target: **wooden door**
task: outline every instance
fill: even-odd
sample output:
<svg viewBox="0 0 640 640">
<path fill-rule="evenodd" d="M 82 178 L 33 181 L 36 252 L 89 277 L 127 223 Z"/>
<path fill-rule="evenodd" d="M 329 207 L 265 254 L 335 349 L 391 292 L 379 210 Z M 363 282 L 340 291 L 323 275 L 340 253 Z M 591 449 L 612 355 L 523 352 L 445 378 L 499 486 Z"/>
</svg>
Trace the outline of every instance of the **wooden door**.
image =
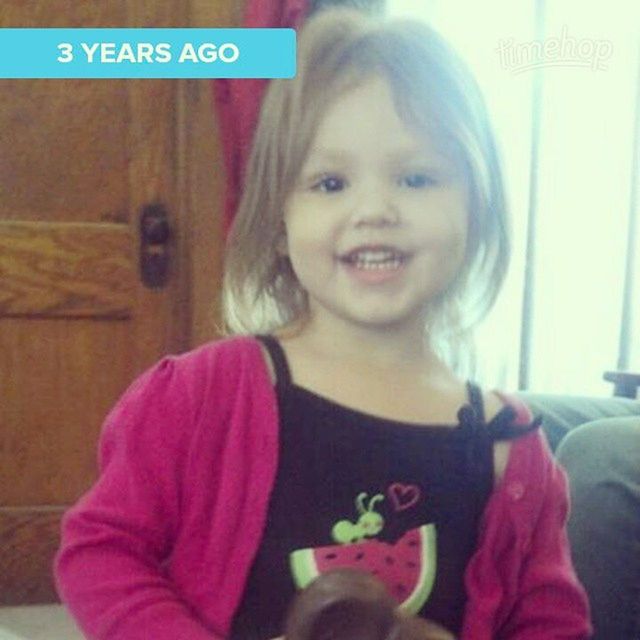
<svg viewBox="0 0 640 640">
<path fill-rule="evenodd" d="M 106 412 L 135 376 L 167 353 L 180 351 L 215 336 L 213 300 L 220 281 L 220 162 L 208 81 L 147 80 L 0 80 L 0 605 L 56 601 L 50 567 L 59 539 L 60 514 L 88 488 L 96 476 L 96 439 Z M 73 0 L 3 0 L 0 10 L 0 27 L 232 26 L 237 18 L 231 0 L 205 2 L 198 0 L 116 0 L 84 2 Z M 171 234 L 167 243 L 153 245 L 148 251 L 169 256 L 168 280 L 162 288 L 145 287 L 140 275 L 140 215 L 146 204 L 161 203 L 168 213 Z"/>
</svg>

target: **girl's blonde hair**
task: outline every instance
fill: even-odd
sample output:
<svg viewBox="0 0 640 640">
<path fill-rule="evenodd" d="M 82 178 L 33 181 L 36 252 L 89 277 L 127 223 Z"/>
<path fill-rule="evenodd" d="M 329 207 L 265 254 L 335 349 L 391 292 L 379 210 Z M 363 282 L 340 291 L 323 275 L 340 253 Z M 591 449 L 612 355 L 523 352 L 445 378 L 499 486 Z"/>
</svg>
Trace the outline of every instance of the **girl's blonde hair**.
<svg viewBox="0 0 640 640">
<path fill-rule="evenodd" d="M 440 143 L 442 150 L 454 159 L 467 181 L 469 208 L 469 226 L 465 259 L 459 274 L 439 299 L 430 301 L 425 331 L 446 339 L 463 336 L 492 307 L 505 275 L 510 253 L 508 222 L 500 165 L 485 105 L 476 82 L 459 57 L 435 31 L 418 21 L 372 17 L 354 10 L 333 8 L 322 11 L 309 19 L 299 35 L 297 78 L 271 81 L 265 96 L 246 173 L 244 193 L 228 240 L 223 291 L 223 310 L 227 333 L 263 333 L 303 318 L 308 310 L 307 296 L 297 279 L 287 256 L 280 249 L 284 240 L 283 212 L 288 195 L 292 192 L 322 116 L 335 97 L 374 75 L 382 75 L 389 82 L 400 117 L 416 132 Z"/>
</svg>

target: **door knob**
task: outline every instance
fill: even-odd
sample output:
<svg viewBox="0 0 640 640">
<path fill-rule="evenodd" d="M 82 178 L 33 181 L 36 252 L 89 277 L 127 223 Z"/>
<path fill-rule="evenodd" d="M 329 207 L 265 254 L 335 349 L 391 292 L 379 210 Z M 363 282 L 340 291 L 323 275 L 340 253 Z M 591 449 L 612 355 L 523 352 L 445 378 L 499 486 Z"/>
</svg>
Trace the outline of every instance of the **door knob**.
<svg viewBox="0 0 640 640">
<path fill-rule="evenodd" d="M 169 271 L 169 242 L 172 235 L 167 211 L 165 206 L 159 203 L 154 203 L 143 207 L 140 217 L 140 243 L 139 260 L 141 280 L 146 287 L 153 289 L 163 288 L 167 283 Z"/>
</svg>

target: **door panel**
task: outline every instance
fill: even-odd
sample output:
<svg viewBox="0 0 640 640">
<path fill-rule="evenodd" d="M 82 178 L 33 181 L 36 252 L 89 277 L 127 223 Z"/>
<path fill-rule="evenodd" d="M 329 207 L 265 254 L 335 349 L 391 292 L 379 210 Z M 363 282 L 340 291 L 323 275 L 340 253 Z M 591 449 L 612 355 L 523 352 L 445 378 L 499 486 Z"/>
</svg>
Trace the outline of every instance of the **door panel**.
<svg viewBox="0 0 640 640">
<path fill-rule="evenodd" d="M 130 124 L 125 115 L 129 110 L 129 86 L 125 80 L 0 80 L 3 98 L 0 108 L 0 127 L 3 151 L 8 148 L 9 154 L 0 156 L 0 199 L 4 216 L 14 220 L 59 220 L 67 222 L 126 222 L 129 200 L 129 182 L 127 170 L 130 154 L 127 146 Z"/>
<path fill-rule="evenodd" d="M 63 508 L 3 508 L 0 514 L 0 548 L 3 552 L 2 571 L 2 587 L 7 591 L 3 599 L 3 605 L 55 602 L 55 595 L 48 568 L 59 544 L 60 519 L 63 513 Z"/>
<path fill-rule="evenodd" d="M 80 223 L 20 222 L 4 221 L 0 223 L 0 271 L 3 275 L 0 287 L 0 314 L 5 317 L 14 316 L 55 317 L 131 318 L 134 310 L 137 273 L 134 261 L 132 232 L 128 225 Z"/>
<path fill-rule="evenodd" d="M 2 419 L 2 448 L 0 454 L 0 489 L 3 507 L 25 507 L 34 505 L 59 506 L 70 504 L 86 489 L 96 470 L 96 439 L 100 425 L 111 405 L 134 375 L 133 363 L 121 353 L 127 348 L 135 349 L 126 322 L 97 321 L 90 319 L 67 320 L 47 319 L 25 321 L 19 318 L 2 318 L 0 322 L 0 385 L 3 390 Z"/>
</svg>

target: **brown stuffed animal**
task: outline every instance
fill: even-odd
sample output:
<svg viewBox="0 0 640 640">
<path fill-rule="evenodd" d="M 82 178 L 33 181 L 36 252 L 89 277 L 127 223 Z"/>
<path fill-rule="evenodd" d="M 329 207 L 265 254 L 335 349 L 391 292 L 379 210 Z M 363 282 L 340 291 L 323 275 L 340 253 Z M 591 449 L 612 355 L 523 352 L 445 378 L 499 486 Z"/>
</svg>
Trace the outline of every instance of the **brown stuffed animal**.
<svg viewBox="0 0 640 640">
<path fill-rule="evenodd" d="M 295 597 L 285 625 L 285 640 L 455 640 L 451 633 L 436 624 L 415 616 L 409 616 L 398 611 L 396 604 L 382 583 L 369 574 L 349 569 L 341 569 L 322 574 Z"/>
</svg>

